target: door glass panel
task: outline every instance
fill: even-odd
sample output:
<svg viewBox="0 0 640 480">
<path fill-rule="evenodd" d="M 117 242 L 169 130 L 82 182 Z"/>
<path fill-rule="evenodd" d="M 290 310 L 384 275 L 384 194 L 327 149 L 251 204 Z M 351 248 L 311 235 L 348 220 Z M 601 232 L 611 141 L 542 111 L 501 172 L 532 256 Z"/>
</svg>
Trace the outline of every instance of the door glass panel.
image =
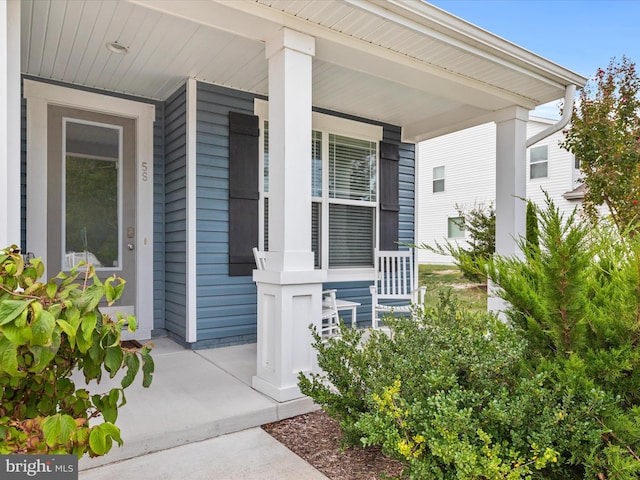
<svg viewBox="0 0 640 480">
<path fill-rule="evenodd" d="M 120 191 L 119 193 L 121 162 L 121 128 L 102 124 L 97 124 L 66 119 L 64 123 L 65 142 L 63 199 L 64 203 L 63 265 L 67 270 L 82 260 L 100 269 L 121 268 L 120 235 Z"/>
</svg>

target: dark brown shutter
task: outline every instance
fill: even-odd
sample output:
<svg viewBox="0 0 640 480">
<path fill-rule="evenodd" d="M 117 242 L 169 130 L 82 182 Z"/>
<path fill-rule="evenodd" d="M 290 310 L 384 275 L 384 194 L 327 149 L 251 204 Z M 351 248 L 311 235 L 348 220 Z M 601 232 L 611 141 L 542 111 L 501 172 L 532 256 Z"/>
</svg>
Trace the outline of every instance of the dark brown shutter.
<svg viewBox="0 0 640 480">
<path fill-rule="evenodd" d="M 380 250 L 398 250 L 399 214 L 399 145 L 386 142 L 380 142 L 380 189 L 379 193 L 380 211 L 380 233 L 379 246 Z"/>
<path fill-rule="evenodd" d="M 258 246 L 259 166 L 259 121 L 257 116 L 248 115 L 235 112 L 229 112 L 229 276 L 246 276 L 252 274 L 252 270 L 256 268 L 252 248 Z"/>
</svg>

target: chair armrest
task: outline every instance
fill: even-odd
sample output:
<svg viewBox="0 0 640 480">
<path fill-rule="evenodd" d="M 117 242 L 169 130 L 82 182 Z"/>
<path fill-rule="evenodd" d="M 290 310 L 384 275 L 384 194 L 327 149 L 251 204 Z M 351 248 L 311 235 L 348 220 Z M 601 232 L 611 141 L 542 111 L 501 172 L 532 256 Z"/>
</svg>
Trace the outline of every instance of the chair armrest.
<svg viewBox="0 0 640 480">
<path fill-rule="evenodd" d="M 423 306 L 426 294 L 427 287 L 425 286 L 421 286 L 419 287 L 413 291 L 413 295 L 412 295 L 414 298 L 413 303 L 417 304 L 418 305 Z"/>
<path fill-rule="evenodd" d="M 334 302 L 335 302 L 337 290 L 335 289 L 330 289 L 322 291 L 322 298 L 323 304 Z"/>
</svg>

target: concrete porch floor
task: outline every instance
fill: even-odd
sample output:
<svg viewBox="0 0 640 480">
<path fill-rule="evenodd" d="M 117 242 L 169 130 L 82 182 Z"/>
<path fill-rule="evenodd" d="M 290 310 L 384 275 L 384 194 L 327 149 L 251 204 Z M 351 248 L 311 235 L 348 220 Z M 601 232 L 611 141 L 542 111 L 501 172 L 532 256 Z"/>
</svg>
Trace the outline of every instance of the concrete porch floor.
<svg viewBox="0 0 640 480">
<path fill-rule="evenodd" d="M 251 388 L 251 380 L 256 368 L 256 344 L 200 350 L 186 349 L 167 338 L 155 338 L 152 355 L 156 367 L 152 384 L 147 390 L 141 386 L 141 374 L 125 392 L 127 403 L 120 410 L 116 424 L 120 426 L 124 447 L 114 446 L 106 456 L 93 459 L 86 457 L 80 460 L 80 479 L 108 478 L 127 467 L 123 460 L 137 458 L 136 462 L 152 461 L 157 455 L 166 455 L 165 450 L 174 449 L 173 461 L 185 455 L 185 451 L 175 447 L 194 444 L 188 451 L 193 452 L 204 447 L 209 439 L 224 441 L 223 435 L 248 429 L 315 410 L 317 406 L 308 398 L 279 403 Z M 247 446 L 264 432 L 250 431 L 232 436 L 235 442 Z M 107 378 L 90 389 L 95 392 L 104 391 L 119 385 L 119 376 L 112 380 Z M 175 473 L 162 478 L 177 478 L 182 475 Z M 202 478 L 234 478 L 214 475 Z M 136 476 L 140 479 L 140 471 L 136 465 Z M 206 456 L 209 463 L 216 461 L 210 456 Z M 156 470 L 152 478 L 159 478 Z M 149 456 L 153 451 L 162 453 Z M 110 466 L 97 468 L 106 464 Z"/>
</svg>

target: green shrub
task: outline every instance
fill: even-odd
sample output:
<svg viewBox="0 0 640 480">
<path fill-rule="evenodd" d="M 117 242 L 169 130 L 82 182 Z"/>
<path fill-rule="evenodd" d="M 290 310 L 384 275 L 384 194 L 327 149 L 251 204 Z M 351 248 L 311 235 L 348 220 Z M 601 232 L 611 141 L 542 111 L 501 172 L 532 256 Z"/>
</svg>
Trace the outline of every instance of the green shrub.
<svg viewBox="0 0 640 480">
<path fill-rule="evenodd" d="M 602 430 L 603 446 L 591 452 L 576 452 L 593 478 L 637 479 L 640 471 L 640 348 L 640 238 L 619 235 L 616 229 L 603 224 L 596 226 L 582 222 L 575 214 L 565 218 L 548 198 L 547 208 L 538 212 L 541 248 L 537 255 L 529 255 L 526 259 L 497 257 L 488 263 L 489 276 L 499 288 L 497 293 L 511 305 L 506 313 L 513 324 L 522 330 L 528 340 L 526 354 L 532 368 L 539 369 L 549 364 L 569 372 L 574 381 L 590 384 L 617 400 L 598 415 L 590 414 L 591 419 Z"/>
<path fill-rule="evenodd" d="M 539 233 L 537 211 L 536 204 L 529 200 L 527 200 L 526 213 L 526 230 L 525 234 L 526 244 L 526 249 L 525 254 L 529 256 L 534 256 L 538 255 L 540 249 L 539 244 Z"/>
<path fill-rule="evenodd" d="M 589 382 L 577 381 L 564 369 L 548 363 L 533 372 L 522 359 L 527 348 L 526 341 L 513 329 L 488 314 L 470 313 L 460 309 L 455 300 L 443 293 L 438 307 L 426 311 L 420 320 L 387 318 L 391 334 L 374 330 L 365 344 L 361 340 L 362 333 L 343 328 L 341 339 L 332 339 L 324 343 L 316 336 L 319 363 L 326 375 L 300 376 L 300 388 L 340 421 L 348 442 L 379 446 L 388 454 L 407 463 L 406 476 L 417 479 L 495 479 L 541 478 L 558 479 L 581 478 L 585 470 L 574 453 L 597 450 L 602 445 L 601 428 L 591 418 L 614 404 L 615 400 Z"/>
<path fill-rule="evenodd" d="M 115 424 L 119 408 L 126 403 L 124 390 L 132 383 L 142 365 L 144 387 L 148 387 L 152 381 L 153 364 L 148 345 L 139 350 L 121 346 L 121 331 L 126 324 L 130 332 L 136 329 L 136 317 L 118 315 L 116 321 L 100 313 L 99 306 L 104 298 L 109 306 L 121 297 L 125 282 L 122 278 L 112 277 L 101 283 L 90 265 L 81 265 L 44 283 L 38 281 L 44 271 L 44 265 L 36 258 L 26 265 L 16 246 L 0 251 L 0 453 L 74 453 L 80 457 L 87 453 L 91 456 L 103 455 L 109 451 L 114 441 L 121 445 L 120 431 Z M 125 370 L 120 387 L 103 394 L 90 395 L 87 389 L 77 388 L 72 378 L 73 371 L 81 371 L 87 383 L 93 380 L 99 381 L 105 371 L 112 379 L 120 370 Z"/>
</svg>

